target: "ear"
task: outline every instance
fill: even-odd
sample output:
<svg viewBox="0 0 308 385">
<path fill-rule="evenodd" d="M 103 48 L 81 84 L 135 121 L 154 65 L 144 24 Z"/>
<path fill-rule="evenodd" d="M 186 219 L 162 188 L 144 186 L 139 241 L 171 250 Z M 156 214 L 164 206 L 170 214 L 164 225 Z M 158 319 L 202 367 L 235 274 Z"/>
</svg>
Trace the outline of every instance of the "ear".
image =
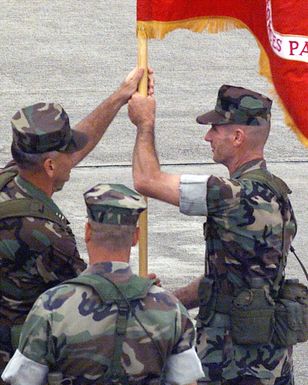
<svg viewBox="0 0 308 385">
<path fill-rule="evenodd" d="M 233 142 L 236 147 L 241 145 L 244 142 L 245 138 L 245 131 L 241 128 L 236 128 L 234 131 L 234 133 Z"/>
<path fill-rule="evenodd" d="M 91 236 L 92 232 L 91 226 L 88 221 L 87 223 L 86 221 L 85 228 L 85 242 L 87 243 L 91 240 Z"/>
<path fill-rule="evenodd" d="M 140 232 L 139 226 L 138 228 L 137 226 L 133 235 L 132 244 L 132 246 L 136 246 L 139 240 L 139 236 Z"/>
<path fill-rule="evenodd" d="M 55 163 L 52 158 L 48 158 L 44 160 L 43 167 L 46 173 L 49 177 L 53 177 L 54 176 L 55 168 L 56 167 Z"/>
</svg>

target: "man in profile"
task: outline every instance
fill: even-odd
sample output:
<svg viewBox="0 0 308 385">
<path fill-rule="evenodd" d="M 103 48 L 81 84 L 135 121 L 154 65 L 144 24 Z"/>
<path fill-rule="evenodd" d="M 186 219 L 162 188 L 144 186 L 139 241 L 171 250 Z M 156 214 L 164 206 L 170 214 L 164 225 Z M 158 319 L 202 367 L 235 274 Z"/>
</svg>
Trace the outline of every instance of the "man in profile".
<svg viewBox="0 0 308 385">
<path fill-rule="evenodd" d="M 272 100 L 258 93 L 238 86 L 223 85 L 219 90 L 215 109 L 198 117 L 197 123 L 211 126 L 205 136 L 205 140 L 211 145 L 214 161 L 226 166 L 230 174 L 229 178 L 212 175 L 174 175 L 161 171 L 155 147 L 155 100 L 153 96 L 143 97 L 136 93 L 129 102 L 129 117 L 138 129 L 133 158 L 133 173 L 135 188 L 142 194 L 179 206 L 181 212 L 187 215 L 204 216 L 207 220 L 204 230 L 206 245 L 205 274 L 187 286 L 174 291 L 176 295 L 188 309 L 199 306 L 197 350 L 202 363 L 205 376 L 199 383 L 210 385 L 293 385 L 292 346 L 282 347 L 272 341 L 274 309 L 273 304 L 282 283 L 288 251 L 296 232 L 296 222 L 288 195 L 291 191 L 283 181 L 269 173 L 264 156 L 264 147 L 269 134 Z M 246 292 L 260 294 L 260 303 L 254 304 L 255 308 L 249 308 L 251 298 Z M 258 316 L 249 318 L 249 311 Z M 236 313 L 234 303 L 241 310 Z"/>
<path fill-rule="evenodd" d="M 0 302 L 0 373 L 17 347 L 20 330 L 25 319 L 34 302 L 41 293 L 67 279 L 74 277 L 87 267 L 77 251 L 75 238 L 67 220 L 61 210 L 52 199 L 54 193 L 61 190 L 70 177 L 71 170 L 95 147 L 118 112 L 136 90 L 144 70 L 134 70 L 116 91 L 98 106 L 72 129 L 70 125 L 69 118 L 62 106 L 56 103 L 39 103 L 23 108 L 16 112 L 11 121 L 13 133 L 12 154 L 14 160 L 0 173 L 0 256 L 1 291 Z M 149 93 L 152 86 L 150 80 Z"/>
</svg>

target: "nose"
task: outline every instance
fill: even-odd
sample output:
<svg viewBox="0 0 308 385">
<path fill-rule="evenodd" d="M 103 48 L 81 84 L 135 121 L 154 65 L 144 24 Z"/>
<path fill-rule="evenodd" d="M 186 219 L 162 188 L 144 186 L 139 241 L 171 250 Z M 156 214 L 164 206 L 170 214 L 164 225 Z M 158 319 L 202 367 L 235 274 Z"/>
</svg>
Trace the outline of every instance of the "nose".
<svg viewBox="0 0 308 385">
<path fill-rule="evenodd" d="M 206 142 L 211 142 L 211 139 L 210 130 L 205 134 L 204 139 Z"/>
</svg>

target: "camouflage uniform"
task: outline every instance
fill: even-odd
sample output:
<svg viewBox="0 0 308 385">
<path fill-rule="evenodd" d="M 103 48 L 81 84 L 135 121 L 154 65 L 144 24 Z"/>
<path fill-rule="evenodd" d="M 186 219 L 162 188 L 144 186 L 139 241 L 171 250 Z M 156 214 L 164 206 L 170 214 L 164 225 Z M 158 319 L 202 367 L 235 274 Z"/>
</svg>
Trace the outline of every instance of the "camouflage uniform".
<svg viewBox="0 0 308 385">
<path fill-rule="evenodd" d="M 200 176 L 182 175 L 181 181 L 180 211 L 188 215 L 203 215 L 207 217 L 206 251 L 207 255 L 207 276 L 213 279 L 215 290 L 223 296 L 233 295 L 237 288 L 249 287 L 255 278 L 267 283 L 272 287 L 282 256 L 282 237 L 283 223 L 280 204 L 276 196 L 265 184 L 244 177 L 246 172 L 259 169 L 266 169 L 266 162 L 262 159 L 248 162 L 235 171 L 229 178 L 210 176 Z M 231 337 L 230 315 L 217 312 L 205 323 L 198 322 L 197 351 L 203 365 L 205 377 L 201 382 L 213 385 L 226 384 L 238 384 L 252 385 L 256 384 L 273 385 L 277 377 L 276 384 L 289 385 L 293 384 L 292 361 L 292 349 L 280 348 L 272 344 L 264 345 L 236 345 Z M 257 126 L 269 122 L 271 101 L 264 96 L 239 87 L 223 86 L 219 92 L 215 110 L 198 117 L 197 121 L 202 124 L 237 124 Z M 286 209 L 285 244 L 287 251 L 296 232 L 296 223 L 290 201 Z"/>
<path fill-rule="evenodd" d="M 2 371 L 12 354 L 10 335 L 13 326 L 22 325 L 29 311 L 39 295 L 49 288 L 77 275 L 87 267 L 80 257 L 76 245 L 76 241 L 68 222 L 59 208 L 46 194 L 31 183 L 18 175 L 17 167 L 11 161 L 8 167 L 2 170 L 1 174 L 15 171 L 16 175 L 3 188 L 0 193 L 0 205 L 25 198 L 36 199 L 62 219 L 63 225 L 44 219 L 25 216 L 5 218 L 0 220 L 0 262 L 1 266 L 0 327 L 1 331 L 0 362 L 0 373 Z M 73 151 L 82 147 L 80 136 L 70 129 L 67 115 L 60 105 L 40 103 L 21 110 L 16 113 L 12 120 L 13 134 L 13 145 L 26 153 L 35 154 L 53 150 L 62 151 Z"/>
<path fill-rule="evenodd" d="M 29 369 L 23 370 L 22 363 L 28 363 L 33 368 L 39 367 L 42 373 L 39 380 L 32 379 L 31 384 L 40 384 L 44 382 L 48 370 L 61 372 L 66 379 L 71 378 L 74 385 L 104 383 L 100 378 L 111 365 L 115 342 L 115 334 L 118 311 L 118 306 L 114 303 L 103 302 L 91 287 L 65 283 L 47 291 L 39 297 L 28 317 L 23 329 L 19 347 L 4 373 L 6 381 L 16 384 L 26 384 L 30 374 Z M 163 364 L 153 340 L 157 343 L 166 363 L 166 376 L 170 383 L 186 384 L 202 376 L 201 365 L 193 347 L 195 334 L 192 322 L 186 310 L 174 296 L 162 288 L 152 285 L 144 299 L 134 299 L 131 303 L 133 311 L 129 313 L 121 358 L 121 364 L 128 378 L 129 384 L 159 384 Z M 136 225 L 139 214 L 146 206 L 144 199 L 138 194 L 122 185 L 97 185 L 85 194 L 89 218 L 93 221 L 110 225 Z M 92 276 L 106 277 L 117 285 L 126 285 L 133 275 L 127 262 L 110 262 L 95 263 L 80 275 L 81 277 Z M 142 328 L 137 319 L 143 324 Z"/>
</svg>

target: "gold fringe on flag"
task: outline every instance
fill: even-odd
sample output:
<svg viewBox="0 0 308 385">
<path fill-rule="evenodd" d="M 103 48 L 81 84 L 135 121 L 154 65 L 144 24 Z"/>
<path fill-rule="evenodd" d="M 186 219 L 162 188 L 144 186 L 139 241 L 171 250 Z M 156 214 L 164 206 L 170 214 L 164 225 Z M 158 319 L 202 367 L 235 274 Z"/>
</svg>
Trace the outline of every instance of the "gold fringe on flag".
<svg viewBox="0 0 308 385">
<path fill-rule="evenodd" d="M 272 76 L 269 59 L 263 47 L 256 37 L 247 25 L 241 21 L 237 19 L 229 17 L 204 17 L 202 18 L 195 18 L 183 20 L 167 22 L 151 21 L 145 21 L 147 22 L 139 21 L 137 23 L 137 36 L 140 35 L 149 39 L 162 39 L 169 33 L 176 29 L 188 29 L 194 32 L 201 32 L 205 31 L 209 33 L 216 33 L 229 31 L 233 29 L 248 29 L 256 39 L 260 50 L 259 63 L 259 71 L 260 75 L 265 77 L 273 86 Z M 276 98 L 283 111 L 285 124 L 289 126 L 296 134 L 301 142 L 308 147 L 308 140 L 299 130 L 276 92 L 273 93 Z"/>
<path fill-rule="evenodd" d="M 146 35 L 148 39 L 162 39 L 169 33 L 176 29 L 188 29 L 194 32 L 201 32 L 206 31 L 210 33 L 216 33 L 224 31 L 228 31 L 234 29 L 247 28 L 242 22 L 237 19 L 232 18 L 220 17 L 205 17 L 203 18 L 195 18 L 187 19 L 176 21 L 162 22 L 156 21 L 145 21 L 147 22 L 139 21 L 137 23 L 137 34 L 142 33 Z"/>
</svg>

